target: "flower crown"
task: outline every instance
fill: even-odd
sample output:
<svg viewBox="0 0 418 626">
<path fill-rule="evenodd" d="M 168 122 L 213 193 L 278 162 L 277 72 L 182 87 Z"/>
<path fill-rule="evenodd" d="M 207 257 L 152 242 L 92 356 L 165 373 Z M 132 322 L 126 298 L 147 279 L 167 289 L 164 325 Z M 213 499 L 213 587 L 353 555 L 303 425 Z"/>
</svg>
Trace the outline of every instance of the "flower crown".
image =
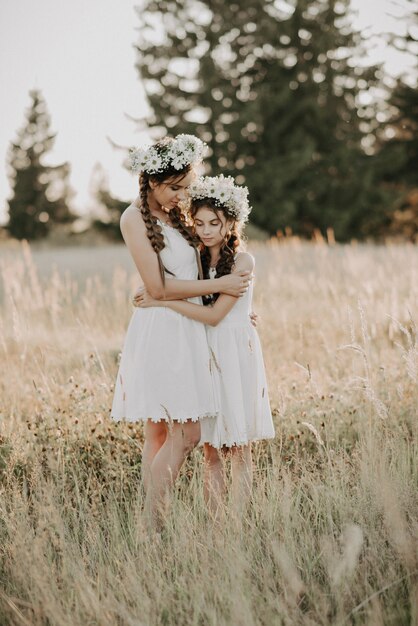
<svg viewBox="0 0 418 626">
<path fill-rule="evenodd" d="M 239 222 L 245 223 L 251 210 L 248 200 L 248 188 L 235 185 L 234 180 L 231 176 L 225 177 L 222 174 L 215 177 L 201 177 L 194 181 L 188 188 L 188 194 L 191 199 L 212 198 L 216 206 L 225 208 L 228 214 Z"/>
<path fill-rule="evenodd" d="M 148 148 L 132 148 L 130 152 L 129 158 L 131 170 L 135 172 L 145 172 L 149 174 L 154 174 L 161 173 L 169 167 L 173 167 L 177 170 L 183 169 L 186 165 L 198 163 L 202 161 L 207 145 L 194 135 L 180 134 L 171 141 L 159 146 L 152 146 Z"/>
</svg>

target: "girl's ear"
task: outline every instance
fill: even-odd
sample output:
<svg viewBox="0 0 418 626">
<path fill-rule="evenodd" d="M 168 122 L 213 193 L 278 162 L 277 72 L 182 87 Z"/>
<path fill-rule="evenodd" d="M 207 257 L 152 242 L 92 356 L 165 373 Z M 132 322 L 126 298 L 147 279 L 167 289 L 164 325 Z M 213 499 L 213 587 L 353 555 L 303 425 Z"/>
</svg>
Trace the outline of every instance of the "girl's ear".
<svg viewBox="0 0 418 626">
<path fill-rule="evenodd" d="M 149 186 L 151 190 L 154 190 L 156 188 L 157 184 L 157 182 L 151 179 L 149 181 Z"/>
</svg>

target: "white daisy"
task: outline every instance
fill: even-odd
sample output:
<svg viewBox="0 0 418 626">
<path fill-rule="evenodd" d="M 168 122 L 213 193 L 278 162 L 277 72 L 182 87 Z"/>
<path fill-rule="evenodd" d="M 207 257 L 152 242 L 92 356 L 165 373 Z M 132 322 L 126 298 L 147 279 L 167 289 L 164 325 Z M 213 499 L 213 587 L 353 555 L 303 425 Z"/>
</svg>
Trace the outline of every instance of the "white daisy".
<svg viewBox="0 0 418 626">
<path fill-rule="evenodd" d="M 188 189 L 189 195 L 191 199 L 210 198 L 214 200 L 216 205 L 220 207 L 225 207 L 228 213 L 233 217 L 240 222 L 245 223 L 248 219 L 251 208 L 248 201 L 248 188 L 235 185 L 234 180 L 231 176 L 226 177 L 222 174 L 216 177 L 200 177 L 191 184 Z"/>
<path fill-rule="evenodd" d="M 132 171 L 137 172 L 143 171 L 149 174 L 154 174 L 163 172 L 165 168 L 172 167 L 177 170 L 180 170 L 189 164 L 196 164 L 202 161 L 207 145 L 198 138 L 192 135 L 181 134 L 176 136 L 174 140 L 159 149 L 153 146 L 147 148 L 131 149 L 129 158 Z"/>
</svg>

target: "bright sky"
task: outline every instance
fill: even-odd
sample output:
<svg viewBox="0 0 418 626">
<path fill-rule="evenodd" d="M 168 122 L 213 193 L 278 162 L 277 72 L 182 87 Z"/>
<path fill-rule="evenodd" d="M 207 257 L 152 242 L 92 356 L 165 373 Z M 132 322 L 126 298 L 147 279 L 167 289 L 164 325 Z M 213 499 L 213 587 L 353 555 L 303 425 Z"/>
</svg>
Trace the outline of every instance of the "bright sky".
<svg viewBox="0 0 418 626">
<path fill-rule="evenodd" d="M 4 218 L 10 189 L 5 169 L 7 149 L 23 122 L 26 109 L 30 101 L 28 91 L 34 88 L 40 89 L 45 97 L 52 122 L 52 130 L 58 132 L 53 151 L 49 154 L 48 161 L 54 164 L 69 160 L 72 170 L 70 182 L 76 193 L 73 203 L 75 210 L 84 211 L 92 202 L 89 195 L 89 183 L 94 165 L 100 162 L 108 173 L 112 193 L 124 198 L 132 198 L 136 192 L 136 180 L 122 167 L 123 153 L 112 148 L 107 137 L 121 145 L 130 146 L 144 141 L 144 135 L 137 132 L 135 123 L 126 116 L 141 117 L 148 109 L 135 65 L 136 55 L 133 47 L 138 37 L 138 18 L 131 0 L 0 0 L 0 84 L 3 92 L 0 101 L 0 218 Z M 352 0 L 353 5 L 359 12 L 358 25 L 370 34 L 399 29 L 399 24 L 386 13 L 399 13 L 396 2 L 389 0 Z M 385 45 L 377 41 L 372 60 L 385 60 L 389 72 L 397 74 L 409 61 L 404 56 L 385 49 Z"/>
</svg>

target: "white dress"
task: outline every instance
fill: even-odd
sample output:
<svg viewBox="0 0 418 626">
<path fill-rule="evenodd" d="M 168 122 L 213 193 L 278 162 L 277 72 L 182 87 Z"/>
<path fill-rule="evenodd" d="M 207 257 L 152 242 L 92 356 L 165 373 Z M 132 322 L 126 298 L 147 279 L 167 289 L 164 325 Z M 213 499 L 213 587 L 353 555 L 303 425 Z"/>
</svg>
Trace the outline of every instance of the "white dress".
<svg viewBox="0 0 418 626">
<path fill-rule="evenodd" d="M 253 287 L 252 283 L 245 295 L 237 300 L 233 308 L 216 327 L 207 326 L 207 335 L 212 358 L 212 367 L 218 378 L 219 403 L 220 411 L 219 416 L 214 420 L 203 420 L 201 424 L 201 443 L 209 443 L 214 447 L 219 448 L 223 446 L 244 445 L 256 440 L 273 438 L 275 434 L 270 407 L 265 371 L 260 342 L 256 329 L 252 326 L 249 315 L 251 311 Z M 214 278 L 217 270 L 210 268 L 210 277 Z"/>
<path fill-rule="evenodd" d="M 204 325 L 165 308 L 135 308 L 126 334 L 116 381 L 111 416 L 115 420 L 137 421 L 142 420 L 184 422 L 188 420 L 196 421 L 205 417 L 212 418 L 217 414 L 216 399 L 211 371 L 210 354 Z M 197 280 L 198 272 L 195 251 L 176 229 L 161 222 L 166 246 L 160 253 L 164 267 L 171 271 L 176 279 Z M 201 304 L 201 298 L 189 298 L 190 302 Z"/>
</svg>

